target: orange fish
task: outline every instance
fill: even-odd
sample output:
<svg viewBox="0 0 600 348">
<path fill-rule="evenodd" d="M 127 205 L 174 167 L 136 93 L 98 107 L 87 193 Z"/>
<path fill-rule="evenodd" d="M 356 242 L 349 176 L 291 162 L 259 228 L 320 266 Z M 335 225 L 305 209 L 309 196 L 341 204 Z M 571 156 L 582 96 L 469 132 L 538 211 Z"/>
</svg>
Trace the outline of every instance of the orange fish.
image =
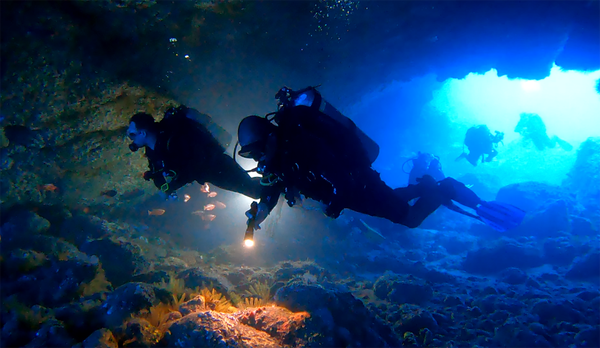
<svg viewBox="0 0 600 348">
<path fill-rule="evenodd" d="M 210 188 L 208 184 L 206 183 L 204 183 L 201 187 L 201 189 L 200 187 L 201 192 L 206 193 L 210 192 Z"/>
<path fill-rule="evenodd" d="M 201 217 L 203 221 L 213 221 L 216 217 L 216 215 L 212 214 L 206 214 Z"/>
<path fill-rule="evenodd" d="M 215 205 L 213 204 L 208 204 L 204 206 L 204 210 L 206 211 L 210 211 L 214 209 L 215 209 Z"/>
<path fill-rule="evenodd" d="M 84 213 L 87 214 L 90 212 L 90 208 L 88 207 L 84 207 L 83 210 Z"/>
<path fill-rule="evenodd" d="M 185 194 L 184 197 L 184 202 L 188 202 L 191 198 L 188 194 Z"/>
<path fill-rule="evenodd" d="M 148 210 L 148 215 L 160 216 L 164 214 L 166 211 L 163 209 L 151 209 L 153 210 Z"/>
<path fill-rule="evenodd" d="M 212 198 L 217 196 L 217 192 L 210 192 L 209 194 L 208 192 L 208 197 Z"/>
<path fill-rule="evenodd" d="M 223 203 L 219 201 L 215 201 L 214 204 L 216 208 L 221 209 L 227 208 L 225 207 L 227 206 Z"/>
<path fill-rule="evenodd" d="M 45 191 L 56 192 L 58 191 L 58 187 L 53 184 L 46 184 L 44 185 L 38 185 L 37 188 L 40 191 Z"/>
</svg>

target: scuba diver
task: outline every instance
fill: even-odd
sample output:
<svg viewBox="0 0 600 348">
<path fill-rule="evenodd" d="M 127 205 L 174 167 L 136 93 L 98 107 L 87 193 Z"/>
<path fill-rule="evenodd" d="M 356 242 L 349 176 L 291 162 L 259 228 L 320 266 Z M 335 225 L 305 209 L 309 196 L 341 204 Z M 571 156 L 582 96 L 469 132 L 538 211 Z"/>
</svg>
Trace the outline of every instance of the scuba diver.
<svg viewBox="0 0 600 348">
<path fill-rule="evenodd" d="M 557 137 L 556 135 L 551 138 L 547 135 L 546 127 L 540 116 L 536 114 L 522 113 L 520 115 L 520 120 L 516 126 L 515 131 L 523 136 L 524 140 L 530 140 L 533 142 L 537 149 L 541 151 L 547 148 L 554 148 L 557 143 L 558 143 L 560 147 L 567 151 L 571 151 L 574 148 L 569 143 Z"/>
<path fill-rule="evenodd" d="M 442 170 L 440 161 L 439 157 L 428 153 L 424 153 L 418 152 L 417 156 L 404 162 L 402 170 L 409 175 L 408 185 L 416 185 L 419 179 L 425 175 L 430 175 L 436 182 L 443 180 L 445 176 Z M 410 161 L 412 161 L 413 166 L 409 172 L 404 171 L 404 165 Z"/>
<path fill-rule="evenodd" d="M 210 122 L 210 116 L 184 106 L 168 109 L 162 120 L 156 123 L 152 115 L 145 113 L 137 113 L 131 117 L 127 133 L 132 142 L 129 147 L 132 152 L 137 151 L 140 147 L 144 147 L 150 170 L 145 172 L 143 176 L 145 180 L 153 180 L 156 187 L 160 189 L 162 196 L 172 199 L 177 199 L 175 191 L 187 184 L 196 181 L 201 184 L 208 182 L 223 189 L 239 193 L 255 199 L 259 198 L 261 190 L 259 179 L 252 179 L 246 171 L 231 157 L 226 154 L 225 150 L 231 138 L 224 129 L 218 128 L 216 136 L 211 133 L 211 128 L 219 127 Z"/>
<path fill-rule="evenodd" d="M 469 154 L 465 153 L 463 147 L 463 153 L 454 161 L 458 161 L 465 157 L 473 166 L 477 166 L 480 157 L 482 163 L 487 162 L 491 162 L 498 153 L 496 149 L 498 143 L 501 143 L 504 138 L 504 132 L 495 131 L 494 136 L 486 125 L 478 125 L 480 126 L 475 126 L 468 129 L 465 137 L 464 144 L 469 150 Z"/>
<path fill-rule="evenodd" d="M 259 162 L 256 170 L 262 177 L 263 192 L 259 203 L 253 202 L 246 214 L 248 218 L 245 242 L 247 246 L 251 246 L 254 232 L 266 218 L 277 203 L 280 195 L 284 194 L 289 206 L 294 206 L 303 196 L 320 202 L 326 206 L 324 212 L 328 217 L 337 218 L 345 208 L 372 216 L 384 218 L 411 228 L 417 227 L 442 204 L 456 211 L 487 222 L 502 230 L 518 226 L 523 218 L 523 212 L 512 206 L 491 202 L 484 202 L 463 184 L 451 178 L 446 178 L 438 182 L 431 176 L 425 174 L 417 184 L 402 188 L 393 189 L 380 179 L 380 174 L 370 167 L 379 154 L 379 146 L 361 131 L 356 125 L 323 99 L 313 86 L 299 91 L 293 91 L 284 86 L 277 94 L 279 110 L 264 117 L 254 115 L 244 118 L 238 126 L 239 155 Z M 454 204 L 453 200 L 477 211 L 479 216 L 466 212 Z M 407 203 L 417 198 L 414 206 Z"/>
</svg>

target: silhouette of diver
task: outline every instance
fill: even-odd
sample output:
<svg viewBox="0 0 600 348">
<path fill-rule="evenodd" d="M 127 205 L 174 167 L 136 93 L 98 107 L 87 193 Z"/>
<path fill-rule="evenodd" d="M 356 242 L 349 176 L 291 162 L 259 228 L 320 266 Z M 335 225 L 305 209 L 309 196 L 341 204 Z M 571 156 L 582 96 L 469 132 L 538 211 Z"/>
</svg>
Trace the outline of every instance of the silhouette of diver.
<svg viewBox="0 0 600 348">
<path fill-rule="evenodd" d="M 465 158 L 474 166 L 476 166 L 480 158 L 482 163 L 487 162 L 491 162 L 498 153 L 496 149 L 498 143 L 502 142 L 504 136 L 503 132 L 496 131 L 494 136 L 486 125 L 477 125 L 479 126 L 474 126 L 468 129 L 465 136 L 464 144 L 469 149 L 469 153 L 464 152 L 454 161 L 459 161 L 460 159 Z"/>
<path fill-rule="evenodd" d="M 542 151 L 548 148 L 554 148 L 557 144 L 566 151 L 570 151 L 574 148 L 569 143 L 559 138 L 555 134 L 552 138 L 547 135 L 546 127 L 542 119 L 538 114 L 528 113 L 520 113 L 520 120 L 515 128 L 515 132 L 516 132 L 522 135 L 524 140 L 531 140 L 538 150 Z"/>
</svg>

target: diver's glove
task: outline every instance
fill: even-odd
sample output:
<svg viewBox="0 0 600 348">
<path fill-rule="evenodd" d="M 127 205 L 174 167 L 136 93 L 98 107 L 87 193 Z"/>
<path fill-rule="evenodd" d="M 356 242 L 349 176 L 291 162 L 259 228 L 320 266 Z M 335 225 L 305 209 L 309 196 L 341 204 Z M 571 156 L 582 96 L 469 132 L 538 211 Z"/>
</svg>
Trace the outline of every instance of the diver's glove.
<svg viewBox="0 0 600 348">
<path fill-rule="evenodd" d="M 261 229 L 260 224 L 265 220 L 268 215 L 268 207 L 265 203 L 261 203 L 257 205 L 257 209 L 252 208 L 245 212 L 245 214 L 248 218 L 247 225 L 253 224 L 255 230 Z"/>
<path fill-rule="evenodd" d="M 168 194 L 162 191 L 159 191 L 159 195 L 163 200 L 176 201 L 178 200 L 178 195 L 174 192 L 170 194 Z"/>
<path fill-rule="evenodd" d="M 143 173 L 143 178 L 147 181 L 152 180 L 154 177 L 154 173 L 151 171 L 147 171 Z"/>
</svg>

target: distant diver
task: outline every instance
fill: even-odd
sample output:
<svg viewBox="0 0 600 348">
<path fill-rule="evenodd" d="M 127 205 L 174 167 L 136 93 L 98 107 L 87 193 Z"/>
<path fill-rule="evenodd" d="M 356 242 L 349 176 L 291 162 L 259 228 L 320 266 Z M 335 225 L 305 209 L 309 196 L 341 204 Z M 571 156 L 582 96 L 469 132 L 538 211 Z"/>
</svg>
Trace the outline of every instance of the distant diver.
<svg viewBox="0 0 600 348">
<path fill-rule="evenodd" d="M 571 151 L 574 147 L 567 142 L 559 138 L 555 135 L 550 138 L 547 134 L 546 127 L 542 119 L 538 114 L 528 113 L 521 113 L 519 121 L 514 131 L 522 135 L 525 141 L 531 140 L 538 150 L 542 151 L 548 148 L 554 148 L 557 144 L 566 151 Z"/>
<path fill-rule="evenodd" d="M 442 169 L 439 157 L 433 155 L 429 153 L 418 152 L 417 156 L 408 160 L 404 162 L 402 170 L 406 173 L 404 170 L 404 166 L 410 161 L 412 161 L 412 167 L 409 173 L 408 185 L 414 185 L 418 184 L 418 180 L 425 175 L 430 175 L 435 181 L 439 181 L 444 180 L 445 176 Z"/>
<path fill-rule="evenodd" d="M 137 113 L 131 117 L 127 133 L 132 142 L 129 146 L 131 151 L 135 152 L 141 147 L 145 147 L 145 154 L 148 159 L 149 170 L 143 174 L 144 180 L 153 180 L 155 186 L 159 188 L 162 196 L 173 199 L 177 198 L 175 191 L 187 184 L 196 181 L 201 184 L 208 182 L 220 188 L 242 194 L 255 199 L 259 198 L 261 189 L 258 179 L 252 179 L 246 171 L 230 156 L 225 153 L 225 149 L 231 140 L 231 136 L 224 130 L 211 123 L 209 116 L 184 106 L 168 109 L 162 120 L 156 123 L 152 115 L 145 113 Z M 211 128 L 215 129 L 211 134 Z"/>
<path fill-rule="evenodd" d="M 259 205 L 255 201 L 246 213 L 248 227 L 245 240 L 249 241 L 276 204 L 282 193 L 290 206 L 294 206 L 302 196 L 318 201 L 325 205 L 324 214 L 336 219 L 345 208 L 372 216 L 384 218 L 411 228 L 416 228 L 442 204 L 456 211 L 483 221 L 502 231 L 519 225 L 523 217 L 523 212 L 514 207 L 483 201 L 463 184 L 451 178 L 446 178 L 438 182 L 430 175 L 423 175 L 417 184 L 401 188 L 393 189 L 380 179 L 380 174 L 370 167 L 379 154 L 379 146 L 365 134 L 350 120 L 325 101 L 313 86 L 299 91 L 293 91 L 285 87 L 277 93 L 279 110 L 264 117 L 252 115 L 243 119 L 238 127 L 239 155 L 258 161 L 257 172 L 262 175 L 261 183 L 263 188 Z M 475 210 L 480 216 L 468 213 L 454 205 L 453 200 Z M 414 205 L 407 204 L 413 199 L 417 199 Z"/>
<path fill-rule="evenodd" d="M 463 153 L 457 157 L 455 161 L 465 158 L 474 166 L 476 167 L 481 157 L 481 163 L 490 162 L 496 157 L 498 153 L 497 149 L 498 143 L 501 143 L 504 138 L 504 132 L 495 131 L 494 136 L 486 125 L 480 125 L 471 127 L 467 130 L 464 142 L 464 146 L 468 147 L 469 153 L 464 152 L 464 147 L 463 149 Z"/>
</svg>

